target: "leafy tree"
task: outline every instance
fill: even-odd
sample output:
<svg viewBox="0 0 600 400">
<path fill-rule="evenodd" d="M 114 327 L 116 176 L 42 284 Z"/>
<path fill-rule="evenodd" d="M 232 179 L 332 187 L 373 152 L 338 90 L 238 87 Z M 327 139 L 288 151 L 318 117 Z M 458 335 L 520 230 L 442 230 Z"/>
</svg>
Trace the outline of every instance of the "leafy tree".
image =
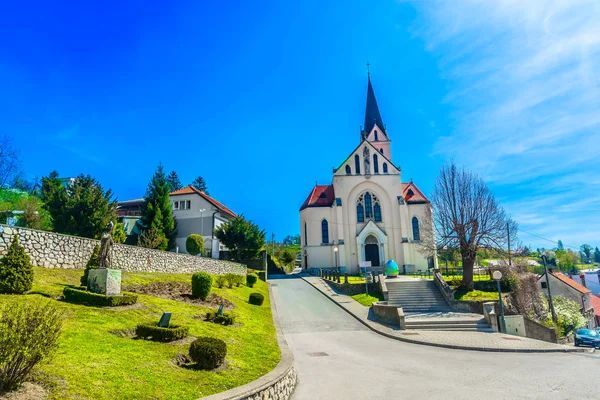
<svg viewBox="0 0 600 400">
<path fill-rule="evenodd" d="M 585 244 L 581 245 L 580 249 L 582 256 L 582 262 L 586 264 L 591 262 L 593 249 L 589 244 Z"/>
<path fill-rule="evenodd" d="M 600 249 L 597 247 L 596 246 L 594 253 L 594 260 L 595 262 L 599 262 L 600 264 Z"/>
<path fill-rule="evenodd" d="M 285 249 L 280 259 L 281 261 L 285 266 L 289 266 L 294 263 L 294 262 L 296 258 L 296 254 L 294 254 L 294 252 L 289 249 Z"/>
<path fill-rule="evenodd" d="M 171 187 L 164 172 L 163 166 L 159 165 L 149 183 L 146 192 L 145 198 L 146 202 L 142 211 L 142 215 L 140 220 L 142 228 L 142 233 L 149 230 L 153 231 L 151 235 L 146 235 L 145 240 L 139 245 L 164 250 L 168 250 L 175 247 L 176 233 L 176 222 L 172 214 L 172 208 L 169 196 Z"/>
<path fill-rule="evenodd" d="M 288 245 L 300 244 L 300 235 L 287 235 L 283 240 L 283 244 Z"/>
<path fill-rule="evenodd" d="M 204 250 L 204 240 L 202 236 L 197 234 L 192 234 L 187 237 L 186 242 L 186 249 L 189 254 L 194 255 L 201 254 Z"/>
<path fill-rule="evenodd" d="M 468 290 L 473 290 L 473 272 L 478 250 L 483 247 L 494 248 L 500 250 L 506 248 L 509 237 L 507 230 L 511 233 L 510 239 L 513 245 L 517 244 L 516 236 L 517 224 L 509 218 L 481 177 L 464 169 L 460 169 L 453 163 L 442 167 L 434 188 L 432 199 L 433 214 L 431 209 L 427 209 L 428 214 L 423 218 L 422 224 L 421 247 L 420 252 L 428 256 L 434 256 L 437 250 L 447 247 L 458 248 L 462 257 L 463 273 L 462 286 Z"/>
<path fill-rule="evenodd" d="M 5 223 L 7 217 L 12 216 L 14 210 L 23 211 L 23 213 L 17 220 L 16 225 L 34 229 L 52 230 L 52 222 L 49 213 L 44 209 L 40 199 L 23 191 L 14 189 L 4 189 L 0 188 L 0 223 Z"/>
<path fill-rule="evenodd" d="M 146 230 L 141 233 L 138 238 L 137 245 L 141 247 L 156 249 L 159 249 L 163 245 L 165 240 L 164 236 L 154 230 L 150 229 L 151 230 Z"/>
<path fill-rule="evenodd" d="M 198 176 L 192 181 L 191 185 L 198 189 L 198 190 L 203 191 L 206 195 L 210 195 L 205 181 L 203 177 L 202 176 Z"/>
<path fill-rule="evenodd" d="M 230 250 L 232 255 L 235 260 L 246 260 L 256 258 L 265 243 L 265 231 L 260 229 L 257 225 L 245 219 L 242 214 L 215 229 L 215 235 L 218 240 Z"/>
<path fill-rule="evenodd" d="M 65 188 L 58 177 L 58 173 L 54 171 L 49 176 L 42 179 L 42 200 L 44 207 L 51 215 L 55 231 L 60 233 L 91 238 L 99 238 L 109 221 L 116 219 L 116 211 L 117 203 L 111 190 L 104 191 L 100 183 L 89 175 L 80 174 Z"/>
<path fill-rule="evenodd" d="M 168 176 L 167 179 L 171 189 L 169 190 L 173 191 L 181 189 L 183 187 L 181 182 L 176 171 L 173 170 Z"/>
<path fill-rule="evenodd" d="M 557 250 L 562 251 L 560 250 L 564 250 L 564 246 L 562 240 L 558 240 L 557 246 Z"/>
<path fill-rule="evenodd" d="M 124 228 L 124 224 L 121 222 L 117 222 L 114 227 L 113 229 L 112 236 L 114 243 L 125 243 L 126 239 L 127 239 L 127 235 Z"/>
<path fill-rule="evenodd" d="M 580 310 L 582 305 L 561 295 L 553 297 L 553 302 L 557 316 L 559 326 L 562 328 L 564 333 L 566 334 L 571 331 L 585 326 L 585 320 Z"/>
</svg>

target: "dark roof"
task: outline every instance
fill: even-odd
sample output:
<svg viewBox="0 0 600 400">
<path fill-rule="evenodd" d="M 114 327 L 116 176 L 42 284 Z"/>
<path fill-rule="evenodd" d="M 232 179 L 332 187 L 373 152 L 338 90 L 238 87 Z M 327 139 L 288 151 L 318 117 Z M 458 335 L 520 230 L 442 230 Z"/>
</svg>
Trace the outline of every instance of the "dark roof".
<svg viewBox="0 0 600 400">
<path fill-rule="evenodd" d="M 408 204 L 422 204 L 429 203 L 429 201 L 426 197 L 417 187 L 412 181 L 408 183 L 402 183 L 402 193 L 405 200 Z"/>
<path fill-rule="evenodd" d="M 368 81 L 368 85 L 366 106 L 364 128 L 363 128 L 366 133 L 370 133 L 375 124 L 381 129 L 385 131 L 385 127 L 383 123 L 374 93 L 374 92 L 369 75 Z"/>
<path fill-rule="evenodd" d="M 335 197 L 333 185 L 315 185 L 311 192 L 299 210 L 301 211 L 306 208 L 313 207 L 329 207 L 334 204 Z"/>
<path fill-rule="evenodd" d="M 194 194 L 194 193 L 199 195 L 214 206 L 220 211 L 233 217 L 237 217 L 235 213 L 223 204 L 207 195 L 207 194 L 191 185 L 188 186 L 170 193 L 170 196 L 190 194 Z"/>
</svg>

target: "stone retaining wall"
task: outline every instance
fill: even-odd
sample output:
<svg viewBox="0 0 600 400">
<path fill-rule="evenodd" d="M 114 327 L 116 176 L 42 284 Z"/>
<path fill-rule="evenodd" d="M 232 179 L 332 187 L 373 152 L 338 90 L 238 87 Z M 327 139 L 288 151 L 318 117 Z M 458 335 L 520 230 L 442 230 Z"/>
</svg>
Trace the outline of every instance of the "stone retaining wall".
<svg viewBox="0 0 600 400">
<path fill-rule="evenodd" d="M 19 236 L 19 242 L 30 256 L 32 265 L 49 268 L 72 269 L 84 269 L 95 247 L 101 243 L 96 240 L 24 228 L 0 225 L 0 256 L 4 255 L 15 234 Z M 111 255 L 111 268 L 132 272 L 156 272 L 189 273 L 200 271 L 205 271 L 212 274 L 220 274 L 233 273 L 245 276 L 247 270 L 245 265 L 232 262 L 156 250 L 121 244 L 114 244 Z"/>
</svg>

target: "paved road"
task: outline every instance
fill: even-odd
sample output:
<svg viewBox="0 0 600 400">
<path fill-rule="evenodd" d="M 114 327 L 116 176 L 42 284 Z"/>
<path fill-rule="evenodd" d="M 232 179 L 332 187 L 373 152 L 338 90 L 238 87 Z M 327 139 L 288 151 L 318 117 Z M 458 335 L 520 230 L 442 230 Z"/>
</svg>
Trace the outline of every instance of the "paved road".
<svg viewBox="0 0 600 400">
<path fill-rule="evenodd" d="M 528 354 L 492 353 L 444 349 L 406 343 L 384 337 L 369 330 L 301 279 L 270 279 L 279 321 L 288 344 L 293 352 L 299 376 L 299 383 L 292 400 L 345 399 L 508 399 L 600 399 L 600 388 L 597 379 L 600 362 L 600 354 Z"/>
</svg>

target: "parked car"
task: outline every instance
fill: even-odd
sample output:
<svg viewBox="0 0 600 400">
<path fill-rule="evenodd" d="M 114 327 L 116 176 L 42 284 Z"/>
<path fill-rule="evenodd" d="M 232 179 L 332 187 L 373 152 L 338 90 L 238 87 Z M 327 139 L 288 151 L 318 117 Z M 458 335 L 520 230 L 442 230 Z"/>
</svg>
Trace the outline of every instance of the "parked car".
<svg viewBox="0 0 600 400">
<path fill-rule="evenodd" d="M 597 330 L 589 329 L 582 329 L 584 328 L 576 330 L 574 342 L 575 346 L 588 345 L 596 348 L 600 348 L 600 335 Z"/>
</svg>

